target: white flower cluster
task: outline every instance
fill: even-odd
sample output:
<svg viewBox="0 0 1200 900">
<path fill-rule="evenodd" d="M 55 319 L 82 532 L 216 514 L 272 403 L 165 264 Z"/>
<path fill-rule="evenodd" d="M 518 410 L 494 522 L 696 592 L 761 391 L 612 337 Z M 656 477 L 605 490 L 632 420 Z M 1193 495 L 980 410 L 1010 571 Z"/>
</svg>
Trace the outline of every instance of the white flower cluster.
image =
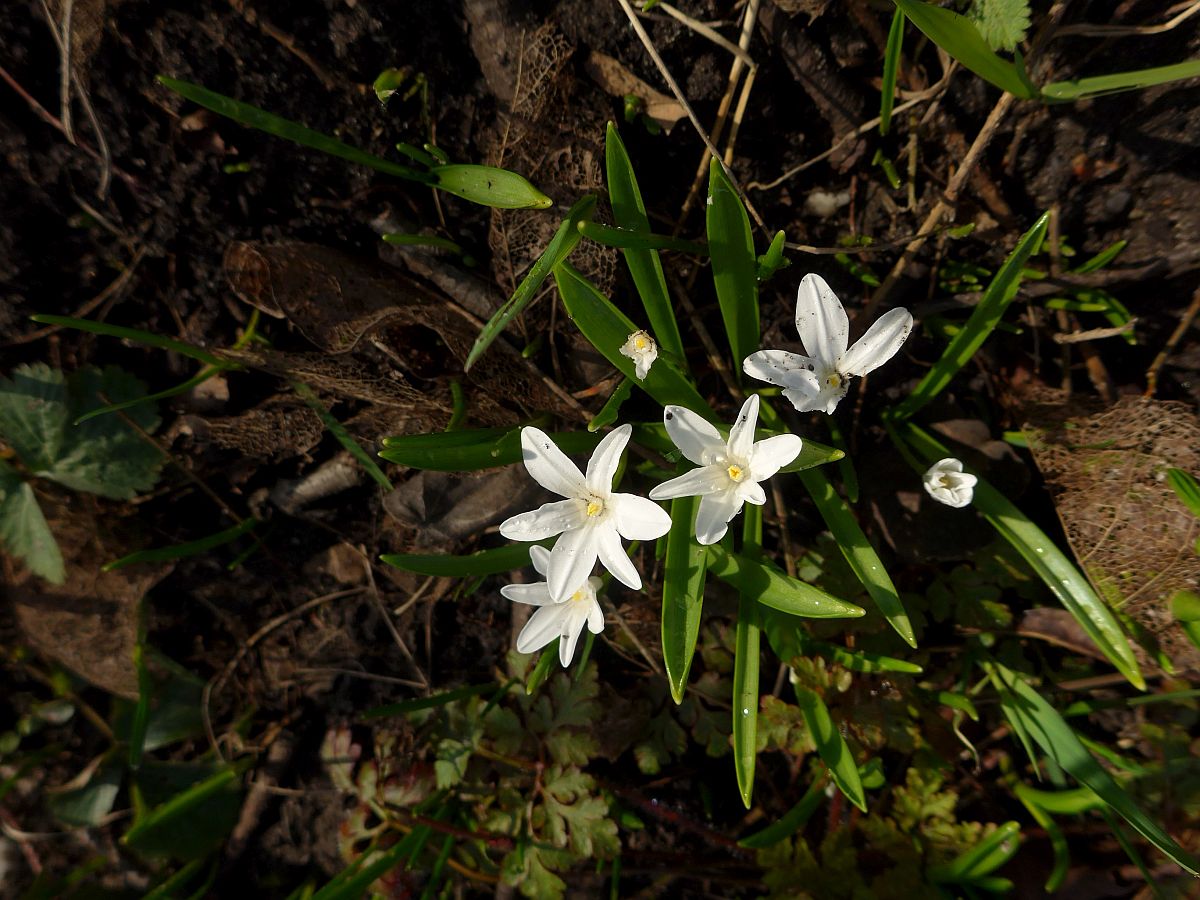
<svg viewBox="0 0 1200 900">
<path fill-rule="evenodd" d="M 627 424 L 612 430 L 596 447 L 584 474 L 541 429 L 526 427 L 521 430 L 522 457 L 529 474 L 543 487 L 563 498 L 508 519 L 499 526 L 504 538 L 534 542 L 559 535 L 552 549 L 531 547 L 531 561 L 546 582 L 506 585 L 501 592 L 506 598 L 538 607 L 518 637 L 517 651 L 530 654 L 559 638 L 560 663 L 569 665 L 585 625 L 592 633 L 601 633 L 605 621 L 596 593 L 602 582 L 591 574 L 597 560 L 620 581 L 634 590 L 641 587 L 641 577 L 626 553 L 621 540 L 654 540 L 669 531 L 672 519 L 655 501 L 691 496 L 701 497 L 695 524 L 696 541 L 705 546 L 719 542 L 746 502 L 761 506 L 767 500 L 761 483 L 797 458 L 803 445 L 800 437 L 788 433 L 754 441 L 760 400 L 753 394 L 744 403 L 726 438 L 707 420 L 683 406 L 666 406 L 663 418 L 669 437 L 695 468 L 652 489 L 648 498 L 613 491 L 613 480 L 633 428 Z M 832 413 L 847 391 L 850 378 L 874 370 L 896 354 L 912 327 L 912 316 L 901 308 L 885 314 L 848 350 L 848 316 L 835 295 L 820 276 L 807 275 L 799 287 L 796 324 L 807 356 L 776 350 L 762 350 L 748 356 L 742 365 L 747 374 L 784 388 L 783 393 L 798 410 Z M 647 332 L 632 333 L 619 351 L 635 362 L 635 377 L 643 380 L 657 357 L 657 345 Z"/>
</svg>

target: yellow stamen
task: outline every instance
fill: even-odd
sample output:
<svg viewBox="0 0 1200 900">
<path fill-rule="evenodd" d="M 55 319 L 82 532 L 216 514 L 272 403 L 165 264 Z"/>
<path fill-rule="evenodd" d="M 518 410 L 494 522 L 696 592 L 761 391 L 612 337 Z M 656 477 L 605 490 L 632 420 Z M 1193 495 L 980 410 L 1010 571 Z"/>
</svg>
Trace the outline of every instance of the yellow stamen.
<svg viewBox="0 0 1200 900">
<path fill-rule="evenodd" d="M 586 508 L 586 512 L 589 517 L 594 517 L 598 516 L 603 512 L 604 508 L 603 502 L 597 499 L 589 501 Z"/>
<path fill-rule="evenodd" d="M 841 386 L 842 378 L 839 373 L 833 372 L 827 377 L 827 385 L 835 389 Z"/>
<path fill-rule="evenodd" d="M 745 473 L 742 467 L 735 464 L 729 466 L 727 469 L 727 474 L 730 479 L 735 482 L 739 482 L 743 480 Z"/>
<path fill-rule="evenodd" d="M 584 599 L 584 593 L 582 589 L 572 594 L 568 599 L 568 602 L 575 602 L 580 601 Z"/>
<path fill-rule="evenodd" d="M 640 350 L 644 350 L 647 346 L 647 342 L 645 338 L 639 337 L 635 339 L 635 345 L 636 349 Z"/>
</svg>

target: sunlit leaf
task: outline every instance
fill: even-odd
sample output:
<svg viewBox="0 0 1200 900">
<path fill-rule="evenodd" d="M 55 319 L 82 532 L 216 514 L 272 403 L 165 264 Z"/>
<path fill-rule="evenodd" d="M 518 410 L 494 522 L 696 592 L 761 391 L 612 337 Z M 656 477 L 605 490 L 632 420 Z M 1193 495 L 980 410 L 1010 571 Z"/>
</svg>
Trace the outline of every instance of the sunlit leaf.
<svg viewBox="0 0 1200 900">
<path fill-rule="evenodd" d="M 757 261 L 749 219 L 741 199 L 718 159 L 710 162 L 708 203 L 706 209 L 706 222 L 714 283 L 723 320 L 738 374 L 741 375 L 741 361 L 759 348 L 760 341 Z"/>
</svg>

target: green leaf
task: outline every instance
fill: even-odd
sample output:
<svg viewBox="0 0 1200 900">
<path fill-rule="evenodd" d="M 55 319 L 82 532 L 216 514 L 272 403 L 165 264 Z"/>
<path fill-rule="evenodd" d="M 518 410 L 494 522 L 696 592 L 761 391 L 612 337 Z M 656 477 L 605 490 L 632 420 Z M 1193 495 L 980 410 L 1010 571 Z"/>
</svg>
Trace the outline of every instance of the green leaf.
<svg viewBox="0 0 1200 900">
<path fill-rule="evenodd" d="M 644 307 L 653 332 L 665 352 L 682 360 L 686 357 L 658 253 L 650 249 L 626 248 L 623 253 L 633 281 Z M 650 226 L 632 165 L 615 125 L 610 122 L 607 127 L 605 150 L 607 184 L 614 220 L 619 227 L 631 232 L 650 232 Z"/>
<path fill-rule="evenodd" d="M 1023 41 L 1030 25 L 1030 9 L 1028 0 L 973 0 L 968 11 L 969 16 L 977 25 L 981 34 L 993 51 L 1001 50 L 1012 51 Z"/>
<path fill-rule="evenodd" d="M 824 702 L 816 692 L 797 684 L 794 687 L 797 701 L 821 759 L 828 768 L 835 785 L 853 804 L 863 811 L 867 811 L 866 803 L 857 763 Z"/>
<path fill-rule="evenodd" d="M 857 577 L 867 590 L 872 599 L 896 632 L 914 649 L 917 645 L 911 623 L 893 583 L 878 555 L 867 539 L 847 504 L 837 495 L 828 479 L 822 471 L 810 469 L 800 473 L 800 478 L 810 494 L 844 556 Z"/>
<path fill-rule="evenodd" d="M 1027 794 L 1042 794 L 1019 782 L 1013 785 L 1014 793 L 1026 808 L 1034 820 L 1045 832 L 1050 843 L 1054 858 L 1054 865 L 1044 885 L 1046 893 L 1054 893 L 1060 888 L 1069 872 L 1070 866 L 1069 846 L 1063 831 L 1045 810 L 1036 802 L 1030 799 Z M 1094 794 L 1089 791 L 1089 795 L 1095 799 Z"/>
<path fill-rule="evenodd" d="M 662 405 L 681 405 L 711 420 L 715 415 L 708 404 L 668 357 L 660 357 L 643 380 L 636 381 L 634 362 L 618 352 L 629 336 L 639 329 L 584 277 L 566 262 L 554 268 L 555 280 L 564 305 L 580 331 L 611 364 Z"/>
<path fill-rule="evenodd" d="M 454 577 L 493 575 L 512 571 L 530 565 L 530 543 L 511 543 L 503 546 L 466 555 L 426 554 L 385 554 L 380 557 L 382 561 L 399 569 L 427 576 Z M 550 541 L 540 541 L 539 545 L 546 546 Z"/>
<path fill-rule="evenodd" d="M 504 690 L 504 686 L 494 683 L 488 683 L 458 688 L 427 697 L 422 697 L 387 705 L 375 707 L 362 713 L 360 717 L 364 720 L 392 717 L 445 705 L 480 695 Z"/>
<path fill-rule="evenodd" d="M 894 12 L 885 49 L 881 91 L 881 100 L 879 134 L 884 137 L 889 131 L 892 112 L 894 105 L 897 76 L 902 50 L 904 32 L 906 19 L 902 8 L 898 5 Z"/>
<path fill-rule="evenodd" d="M 474 164 L 453 164 L 432 167 L 430 173 L 435 179 L 434 186 L 474 203 L 499 209 L 546 209 L 553 205 L 553 201 L 518 173 L 496 167 Z"/>
<path fill-rule="evenodd" d="M 739 846 L 748 849 L 765 849 L 781 842 L 804 827 L 825 798 L 825 778 L 821 777 L 814 780 L 794 807 L 773 823 L 757 832 L 738 841 Z"/>
<path fill-rule="evenodd" d="M 507 326 L 510 321 L 524 310 L 533 299 L 544 281 L 559 264 L 563 263 L 580 242 L 581 238 L 576 226 L 580 221 L 591 218 L 595 210 L 597 196 L 588 194 L 574 204 L 542 253 L 534 263 L 509 299 L 496 312 L 481 331 L 468 355 L 464 368 L 467 372 L 483 353 Z"/>
<path fill-rule="evenodd" d="M 1195 477 L 1179 468 L 1169 468 L 1167 472 L 1168 483 L 1177 495 L 1184 503 L 1194 516 L 1200 519 L 1200 485 Z"/>
<path fill-rule="evenodd" d="M 894 0 L 898 8 L 931 40 L 967 68 L 994 85 L 1022 99 L 1033 99 L 1037 94 L 1030 84 L 1022 66 L 1005 60 L 994 53 L 973 22 L 968 18 L 941 7 L 918 0 Z"/>
<path fill-rule="evenodd" d="M 719 160 L 714 158 L 710 164 L 709 190 L 706 211 L 706 223 L 714 283 L 723 319 L 739 378 L 741 374 L 741 361 L 758 349 L 760 340 L 757 262 L 749 219 L 741 198 L 727 176 Z"/>
<path fill-rule="evenodd" d="M 1055 101 L 1071 101 L 1091 98 L 1114 93 L 1139 89 L 1200 76 L 1200 60 L 1190 60 L 1172 65 L 1051 83 L 1042 88 L 1043 98 Z"/>
<path fill-rule="evenodd" d="M 1139 690 L 1145 690 L 1145 683 L 1129 641 L 1107 605 L 1096 594 L 1086 579 L 1068 558 L 1059 550 L 1045 533 L 1017 508 L 1004 494 L 979 477 L 974 492 L 974 505 L 1031 566 L 1114 666 Z M 928 464 L 953 455 L 947 448 L 923 430 L 910 423 L 899 433 L 893 431 L 894 437 L 912 446 Z"/>
<path fill-rule="evenodd" d="M 435 181 L 434 176 L 414 168 L 397 164 L 351 146 L 320 132 L 192 83 L 161 75 L 156 78 L 164 86 L 187 99 L 241 124 L 354 163 L 364 165 L 393 176 L 432 185 Z"/>
<path fill-rule="evenodd" d="M 1200 594 L 1186 590 L 1178 590 L 1170 597 L 1169 604 L 1172 615 L 1181 629 L 1195 647 L 1200 648 Z"/>
<path fill-rule="evenodd" d="M 977 844 L 948 863 L 929 867 L 926 873 L 927 879 L 938 884 L 955 884 L 970 885 L 987 876 L 1008 862 L 1019 849 L 1021 841 L 1020 824 L 1013 820 L 999 826 Z"/>
<path fill-rule="evenodd" d="M 783 254 L 787 236 L 783 230 L 778 230 L 774 236 L 766 253 L 757 258 L 756 278 L 760 284 L 770 279 L 778 270 L 790 266 L 791 262 Z"/>
<path fill-rule="evenodd" d="M 981 300 L 965 324 L 949 343 L 941 357 L 927 373 L 910 395 L 897 406 L 888 411 L 888 418 L 899 421 L 912 416 L 941 392 L 984 342 L 1000 320 L 1019 288 L 1027 261 L 1040 245 L 1049 223 L 1048 211 L 1025 233 L 986 289 Z"/>
<path fill-rule="evenodd" d="M 143 693 L 146 699 L 140 744 L 142 751 L 153 751 L 204 733 L 204 727 L 201 706 L 205 682 L 172 660 L 150 648 L 144 648 L 138 665 L 139 687 L 144 680 L 147 689 Z M 135 721 L 141 700 L 136 703 L 118 698 L 115 705 L 112 725 L 114 736 L 132 746 L 136 739 Z M 150 672 L 144 662 L 147 654 L 155 662 L 154 671 Z"/>
<path fill-rule="evenodd" d="M 615 228 L 592 221 L 584 221 L 578 222 L 577 229 L 581 235 L 603 246 L 626 250 L 630 249 L 647 251 L 672 250 L 702 256 L 708 256 L 708 249 L 705 245 L 689 240 L 642 230 L 629 230 L 622 228 Z"/>
<path fill-rule="evenodd" d="M 9 444 L 28 469 L 36 473 L 50 470 L 63 453 L 66 440 L 67 409 L 69 404 L 65 375 L 43 363 L 19 366 L 12 371 L 11 379 L 0 377 L 0 437 Z"/>
<path fill-rule="evenodd" d="M 717 543 L 707 548 L 709 571 L 739 590 L 752 596 L 760 603 L 790 615 L 811 618 L 856 618 L 865 614 L 862 608 L 836 598 L 811 585 L 788 576 L 767 561 L 755 561 L 731 552 Z"/>
<path fill-rule="evenodd" d="M 981 661 L 981 665 L 988 674 L 1000 694 L 1002 708 L 1010 721 L 1020 721 L 1022 727 L 1042 749 L 1050 759 L 1082 784 L 1097 794 L 1105 803 L 1159 850 L 1192 875 L 1200 875 L 1200 861 L 1173 840 L 1160 826 L 1145 815 L 1132 799 L 1086 749 L 1076 734 L 1044 697 L 1015 673 L 997 662 Z"/>
<path fill-rule="evenodd" d="M 380 852 L 365 853 L 332 879 L 312 896 L 310 900 L 359 900 L 366 895 L 371 885 L 377 880 L 404 862 L 405 858 L 420 844 L 426 841 L 431 831 L 427 826 L 418 826 L 393 845 Z"/>
<path fill-rule="evenodd" d="M 22 559 L 33 573 L 55 584 L 62 584 L 65 580 L 65 568 L 61 552 L 40 508 L 31 485 L 23 481 L 17 471 L 5 461 L 0 460 L 0 543 L 11 554 Z"/>
<path fill-rule="evenodd" d="M 550 675 L 555 665 L 559 660 L 559 639 L 557 638 L 543 648 L 536 663 L 527 675 L 525 689 L 526 695 L 531 696 L 535 694 Z"/>
<path fill-rule="evenodd" d="M 851 650 L 838 645 L 813 639 L 807 636 L 805 628 L 796 618 L 768 608 L 760 611 L 762 627 L 774 652 L 784 663 L 790 663 L 799 657 L 818 656 L 851 670 L 866 673 L 893 672 L 907 674 L 921 674 L 923 670 L 921 666 L 911 662 L 861 650 Z"/>
<path fill-rule="evenodd" d="M 44 314 L 39 314 L 29 317 L 35 322 L 80 330 L 85 332 L 127 340 L 146 346 L 178 353 L 221 369 L 230 369 L 239 367 L 197 346 L 143 330 L 111 325 L 107 323 L 78 318 Z"/>
<path fill-rule="evenodd" d="M 470 471 L 518 463 L 522 460 L 519 426 L 501 428 L 479 429 L 388 437 L 383 440 L 384 450 L 378 454 L 386 460 L 416 469 L 453 472 Z M 550 435 L 556 444 L 567 454 L 591 453 L 603 435 L 582 432 L 564 432 Z"/>
<path fill-rule="evenodd" d="M 292 388 L 308 407 L 318 415 L 325 427 L 366 471 L 379 487 L 391 493 L 394 487 L 375 461 L 350 433 L 330 412 L 311 388 L 303 382 L 294 380 L 291 383 Z"/>
<path fill-rule="evenodd" d="M 197 540 L 164 547 L 137 551 L 101 566 L 102 571 L 106 572 L 138 563 L 150 563 L 161 562 L 198 555 L 230 542 L 251 531 L 258 523 L 256 519 L 250 518 L 230 528 Z"/>
<path fill-rule="evenodd" d="M 150 808 L 135 816 L 134 823 L 120 841 L 148 858 L 167 857 L 185 860 L 203 857 L 223 841 L 236 823 L 243 798 L 238 782 L 247 764 L 214 766 L 206 765 L 144 762 L 134 779 Z"/>
<path fill-rule="evenodd" d="M 700 498 L 682 497 L 671 502 L 671 527 L 668 533 L 664 565 L 661 628 L 664 663 L 672 696 L 676 704 L 682 704 L 698 637 L 703 603 L 705 578 L 708 557 L 705 549 L 696 540 L 693 526 Z"/>
<path fill-rule="evenodd" d="M 99 827 L 113 809 L 125 772 L 125 767 L 111 756 L 94 770 L 83 784 L 64 791 L 54 791 L 46 795 L 47 806 L 52 814 L 60 821 L 69 826 L 88 828 Z"/>
<path fill-rule="evenodd" d="M 614 424 L 618 417 L 621 407 L 631 394 L 634 383 L 630 378 L 622 377 L 602 408 L 588 424 L 588 432 L 595 432 Z"/>
<path fill-rule="evenodd" d="M 1128 245 L 1128 240 L 1118 240 L 1097 254 L 1076 267 L 1072 271 L 1078 274 L 1089 274 L 1100 270 L 1113 261 L 1124 249 Z"/>
<path fill-rule="evenodd" d="M 739 585 L 739 601 L 735 640 L 734 670 L 732 684 L 732 734 L 736 779 L 741 797 L 746 808 L 751 809 L 757 748 L 757 721 L 759 709 L 759 683 L 761 659 L 760 649 L 759 596 L 753 584 Z M 762 509 L 758 506 L 748 506 L 743 513 L 743 549 L 752 559 L 761 556 Z"/>
</svg>

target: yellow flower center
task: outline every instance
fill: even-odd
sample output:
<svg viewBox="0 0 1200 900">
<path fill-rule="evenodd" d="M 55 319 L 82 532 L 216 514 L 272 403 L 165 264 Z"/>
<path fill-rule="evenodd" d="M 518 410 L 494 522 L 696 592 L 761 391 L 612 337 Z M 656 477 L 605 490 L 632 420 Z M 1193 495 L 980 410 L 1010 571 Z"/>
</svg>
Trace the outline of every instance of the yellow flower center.
<svg viewBox="0 0 1200 900">
<path fill-rule="evenodd" d="M 730 479 L 736 483 L 740 483 L 745 476 L 745 472 L 743 468 L 735 464 L 732 464 L 727 469 L 727 474 Z"/>
<path fill-rule="evenodd" d="M 637 337 L 634 343 L 636 349 L 641 350 L 645 350 L 648 345 L 646 339 L 642 337 Z"/>
<path fill-rule="evenodd" d="M 602 501 L 598 499 L 592 499 L 587 503 L 586 512 L 589 517 L 598 517 L 604 510 L 604 505 Z"/>
<path fill-rule="evenodd" d="M 835 389 L 840 387 L 842 383 L 842 376 L 836 372 L 831 372 L 827 378 L 827 385 Z"/>
<path fill-rule="evenodd" d="M 584 595 L 584 591 L 581 589 L 575 592 L 568 598 L 568 602 L 579 602 L 585 599 Z"/>
</svg>

